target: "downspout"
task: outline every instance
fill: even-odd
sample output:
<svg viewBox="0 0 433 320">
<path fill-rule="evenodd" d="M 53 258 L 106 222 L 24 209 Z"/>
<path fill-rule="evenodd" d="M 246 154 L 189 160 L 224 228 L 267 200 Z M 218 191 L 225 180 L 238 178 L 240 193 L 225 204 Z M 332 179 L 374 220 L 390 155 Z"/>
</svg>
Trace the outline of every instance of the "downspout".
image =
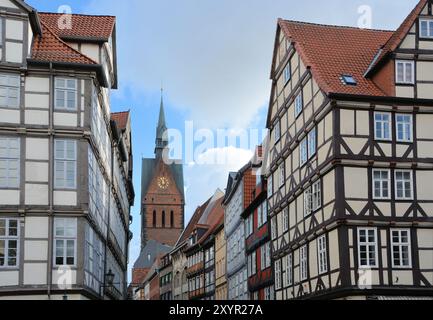
<svg viewBox="0 0 433 320">
<path fill-rule="evenodd" d="M 53 67 L 52 63 L 49 64 L 50 74 L 50 80 L 49 109 L 49 180 L 49 210 L 48 214 L 49 224 L 49 238 L 50 240 L 48 244 L 48 260 L 47 264 L 48 268 L 47 279 L 48 285 L 47 290 L 48 300 L 51 300 L 52 284 L 53 253 L 54 233 L 53 201 L 54 185 L 54 130 L 53 123 L 54 119 L 53 115 L 54 101 L 54 82 Z"/>
</svg>

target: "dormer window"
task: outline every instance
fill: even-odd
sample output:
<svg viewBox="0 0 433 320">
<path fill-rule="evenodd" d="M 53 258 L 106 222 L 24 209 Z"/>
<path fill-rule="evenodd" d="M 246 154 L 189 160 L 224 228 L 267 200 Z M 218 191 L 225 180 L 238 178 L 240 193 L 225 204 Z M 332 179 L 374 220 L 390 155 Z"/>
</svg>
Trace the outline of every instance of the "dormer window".
<svg viewBox="0 0 433 320">
<path fill-rule="evenodd" d="M 357 85 L 357 81 L 355 79 L 352 75 L 342 75 L 341 78 L 342 82 L 346 85 L 356 86 Z"/>
<path fill-rule="evenodd" d="M 396 83 L 399 84 L 414 84 L 415 81 L 414 76 L 414 61 L 406 60 L 396 60 Z"/>
<path fill-rule="evenodd" d="M 433 20 L 427 19 L 421 19 L 420 22 L 420 37 L 423 38 L 433 38 Z"/>
</svg>

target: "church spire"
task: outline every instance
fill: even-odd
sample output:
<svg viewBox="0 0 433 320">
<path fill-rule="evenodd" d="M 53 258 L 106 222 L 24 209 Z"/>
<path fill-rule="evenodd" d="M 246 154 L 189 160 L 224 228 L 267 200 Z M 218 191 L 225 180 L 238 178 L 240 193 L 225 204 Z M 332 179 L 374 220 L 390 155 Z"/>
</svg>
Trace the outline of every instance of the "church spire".
<svg viewBox="0 0 433 320">
<path fill-rule="evenodd" d="M 161 156 L 163 151 L 167 146 L 168 145 L 168 141 L 166 133 L 167 129 L 166 124 L 164 107 L 163 96 L 163 88 L 161 88 L 161 99 L 159 117 L 156 133 L 156 137 L 155 154 L 157 156 Z"/>
</svg>

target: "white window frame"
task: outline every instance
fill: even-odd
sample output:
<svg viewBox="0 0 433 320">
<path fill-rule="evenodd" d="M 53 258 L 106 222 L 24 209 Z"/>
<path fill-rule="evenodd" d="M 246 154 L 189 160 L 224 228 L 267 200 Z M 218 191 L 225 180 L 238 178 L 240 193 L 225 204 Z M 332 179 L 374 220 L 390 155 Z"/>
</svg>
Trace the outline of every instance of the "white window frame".
<svg viewBox="0 0 433 320">
<path fill-rule="evenodd" d="M 387 169 L 373 169 L 372 172 L 372 181 L 373 199 L 378 200 L 390 200 L 391 198 L 392 185 L 391 182 L 391 170 Z M 379 181 L 380 183 L 380 196 L 376 196 L 376 190 L 375 185 L 377 180 L 375 180 L 375 173 L 378 172 L 387 172 L 388 176 L 388 179 L 386 180 L 381 177 Z M 383 183 L 387 181 L 388 187 L 388 196 L 384 196 L 384 190 Z"/>
<path fill-rule="evenodd" d="M 0 73 L 0 96 L 4 89 L 4 95 L 1 96 L 4 97 L 5 101 L 6 102 L 2 103 L 0 98 L 0 108 L 13 109 L 20 109 L 21 99 L 20 95 L 21 91 L 20 76 L 21 75 L 4 73 Z M 0 19 L 0 24 L 2 23 L 2 19 Z M 16 100 L 16 103 L 11 101 Z"/>
<path fill-rule="evenodd" d="M 314 128 L 309 132 L 308 137 L 308 157 L 309 161 L 311 159 L 316 155 L 317 151 L 317 132 L 316 128 Z"/>
<path fill-rule="evenodd" d="M 56 76 L 55 81 L 54 108 L 55 110 L 70 111 L 72 112 L 77 111 L 78 107 L 78 80 L 74 78 L 62 77 L 57 77 Z M 70 93 L 74 94 L 74 106 L 72 107 L 68 107 L 68 96 Z M 63 96 L 65 105 L 62 106 L 58 105 L 58 100 L 60 92 Z M 68 82 L 69 81 L 73 81 L 75 85 L 75 88 L 69 88 L 67 84 Z M 65 81 L 65 85 L 61 86 L 58 81 Z"/>
<path fill-rule="evenodd" d="M 295 119 L 296 119 L 302 114 L 304 107 L 303 95 L 302 91 L 298 93 L 298 94 L 295 98 L 294 105 Z"/>
<path fill-rule="evenodd" d="M 262 228 L 260 227 L 264 224 L 263 220 L 263 216 L 262 212 L 263 208 L 262 205 L 259 205 L 257 208 L 257 229 Z"/>
<path fill-rule="evenodd" d="M 18 189 L 20 186 L 20 167 L 21 153 L 20 138 L 0 137 L 0 141 L 5 144 L 6 148 L 2 151 L 4 149 L 0 149 L 0 163 L 4 163 L 4 168 L 6 175 L 4 178 L 5 182 L 4 184 L 0 184 L 0 188 L 5 189 Z M 10 176 L 11 166 L 14 162 L 15 163 L 17 175 L 16 177 Z M 17 145 L 17 150 L 16 148 L 17 155 L 13 154 L 11 146 L 12 142 Z M 4 155 L 1 154 L 4 153 Z"/>
<path fill-rule="evenodd" d="M 290 60 L 285 67 L 283 71 L 283 77 L 284 85 L 288 85 L 287 84 L 291 79 L 292 75 L 291 74 L 291 67 Z"/>
<path fill-rule="evenodd" d="M 374 115 L 374 130 L 375 140 L 382 141 L 392 141 L 393 136 L 392 123 L 393 125 L 392 114 L 387 112 L 375 112 Z M 383 119 L 379 120 L 375 120 L 377 115 L 385 116 L 389 116 L 389 121 L 384 121 Z M 385 137 L 385 126 L 387 123 L 388 127 L 389 137 Z M 379 123 L 382 125 L 381 130 L 381 136 L 379 137 L 377 133 L 378 133 L 378 127 Z"/>
<path fill-rule="evenodd" d="M 267 182 L 267 195 L 268 199 L 272 197 L 273 195 L 273 174 L 271 173 L 272 174 L 268 177 Z"/>
<path fill-rule="evenodd" d="M 317 180 L 311 187 L 312 203 L 312 211 L 313 213 L 320 209 L 322 206 L 322 185 L 321 180 Z"/>
<path fill-rule="evenodd" d="M 394 175 L 394 179 L 395 187 L 394 185 L 395 191 L 395 198 L 398 200 L 413 200 L 414 196 L 413 183 L 413 171 L 411 170 L 395 170 Z M 399 173 L 403 173 L 401 174 L 409 173 L 410 175 L 409 181 L 405 180 L 398 180 L 397 178 L 397 174 Z M 399 197 L 398 192 L 398 185 L 399 183 L 403 183 L 403 191 L 404 195 L 401 197 Z M 405 185 L 408 181 L 410 184 L 410 196 L 408 197 L 404 194 L 406 193 Z"/>
<path fill-rule="evenodd" d="M 278 120 L 275 125 L 274 130 L 274 136 L 275 144 L 277 144 L 281 139 L 281 124 L 279 120 Z"/>
<path fill-rule="evenodd" d="M 415 64 L 413 60 L 396 60 L 395 63 L 395 68 L 396 84 L 415 84 Z M 403 75 L 402 73 L 403 80 L 399 79 L 399 72 L 398 72 L 400 63 L 401 64 L 403 65 Z M 408 79 L 407 74 L 407 67 L 410 66 L 411 70 L 411 75 L 410 79 Z"/>
<path fill-rule="evenodd" d="M 300 260 L 300 280 L 303 281 L 307 280 L 308 278 L 308 247 L 309 246 L 305 245 L 304 246 L 300 248 L 299 256 Z"/>
<path fill-rule="evenodd" d="M 285 163 L 284 163 L 280 165 L 279 170 L 279 185 L 280 189 L 284 187 L 285 185 L 286 176 L 285 173 Z"/>
<path fill-rule="evenodd" d="M 278 290 L 282 288 L 281 271 L 281 259 L 275 261 L 275 289 Z"/>
<path fill-rule="evenodd" d="M 286 207 L 283 211 L 282 213 L 283 217 L 283 233 L 288 232 L 289 230 L 289 209 Z"/>
<path fill-rule="evenodd" d="M 327 239 L 325 234 L 317 239 L 318 260 L 319 264 L 319 274 L 321 275 L 328 272 L 327 244 Z"/>
<path fill-rule="evenodd" d="M 300 167 L 303 167 L 308 161 L 308 137 L 305 137 L 301 142 L 299 146 L 300 158 Z"/>
<path fill-rule="evenodd" d="M 268 221 L 268 205 L 266 199 L 262 204 L 262 217 L 263 215 L 262 219 L 263 225 L 267 223 Z"/>
<path fill-rule="evenodd" d="M 396 140 L 399 142 L 406 142 L 408 143 L 413 142 L 413 116 L 410 114 L 396 114 Z M 409 117 L 409 124 L 405 122 L 399 121 L 398 118 L 400 117 Z M 403 138 L 399 138 L 399 128 L 402 127 L 402 130 Z M 407 126 L 409 125 L 409 129 Z"/>
<path fill-rule="evenodd" d="M 54 185 L 55 189 L 60 189 L 73 190 L 77 188 L 77 161 L 78 157 L 77 152 L 78 148 L 77 147 L 77 140 L 70 140 L 56 139 L 54 142 L 54 150 L 55 166 L 54 181 Z M 66 186 L 67 176 L 67 164 L 71 164 L 69 163 L 73 164 L 74 172 L 74 182 L 73 186 Z M 57 180 L 58 166 L 63 162 L 63 185 L 60 185 Z M 74 158 L 68 158 L 67 153 L 67 144 L 72 141 L 74 148 Z M 57 145 L 60 143 L 64 143 L 64 151 L 63 156 L 58 157 L 57 152 Z"/>
<path fill-rule="evenodd" d="M 419 22 L 419 34 L 420 38 L 425 39 L 433 39 L 433 19 L 420 19 Z M 422 25 L 423 23 L 427 23 L 427 34 L 425 35 L 422 34 Z M 431 24 L 432 26 L 429 25 Z"/>
<path fill-rule="evenodd" d="M 378 233 L 377 228 L 358 228 L 357 234 L 358 250 L 358 264 L 360 269 L 378 268 Z M 361 246 L 365 246 L 366 250 L 366 254 L 367 264 L 362 264 L 361 251 Z M 370 247 L 374 247 L 374 264 L 370 264 L 370 258 L 369 256 L 371 252 Z M 369 231 L 374 231 L 374 241 L 369 241 L 368 236 Z M 365 242 L 361 242 L 361 232 L 365 232 L 366 241 Z"/>
<path fill-rule="evenodd" d="M 412 263 L 411 240 L 411 234 L 410 229 L 392 229 L 390 230 L 391 234 L 391 244 L 392 260 L 392 264 L 393 268 L 398 269 L 411 269 L 412 267 Z M 403 247 L 407 247 L 408 256 L 408 260 L 409 264 L 407 265 L 402 265 L 403 260 L 402 257 Z M 399 264 L 398 266 L 395 262 L 396 247 L 398 247 L 399 260 Z M 403 243 L 402 238 L 402 234 L 403 232 L 407 232 L 407 237 L 408 241 Z M 397 232 L 398 234 L 398 242 L 394 242 L 394 233 Z"/>
<path fill-rule="evenodd" d="M 0 218 L 0 221 L 3 221 L 5 226 L 4 235 L 0 235 L 0 241 L 4 242 L 4 265 L 0 265 L 0 269 L 11 269 L 18 268 L 20 263 L 19 259 L 20 257 L 20 223 L 19 219 L 15 218 Z M 11 229 L 10 225 L 12 221 L 17 223 L 17 230 L 16 235 L 10 235 L 10 229 Z M 9 251 L 14 249 L 16 250 L 16 256 L 14 257 L 9 257 Z M 15 258 L 15 265 L 9 265 L 9 258 Z M 10 248 L 10 242 L 16 242 L 16 248 Z"/>
<path fill-rule="evenodd" d="M 271 236 L 272 240 L 273 240 L 277 239 L 278 235 L 277 232 L 278 234 L 277 230 L 277 226 L 276 221 L 277 223 L 276 217 L 274 216 L 271 221 Z"/>
<path fill-rule="evenodd" d="M 304 192 L 304 217 L 306 217 L 310 216 L 313 212 L 313 198 L 312 189 L 310 185 Z"/>
<path fill-rule="evenodd" d="M 78 224 L 77 218 L 54 218 L 54 248 L 53 263 L 55 267 L 67 266 L 72 267 L 77 267 L 77 227 L 78 229 L 77 222 Z M 67 264 L 68 253 L 67 250 L 67 243 L 72 240 L 74 244 L 74 264 Z M 63 252 L 61 257 L 64 259 L 62 264 L 57 264 L 57 241 L 63 241 Z M 63 228 L 63 234 L 57 234 L 57 230 Z M 68 229 L 71 233 L 66 233 Z"/>
<path fill-rule="evenodd" d="M 286 264 L 287 262 L 286 269 L 287 277 L 287 281 L 286 286 L 291 286 L 293 283 L 293 255 L 291 252 L 287 257 Z"/>
</svg>

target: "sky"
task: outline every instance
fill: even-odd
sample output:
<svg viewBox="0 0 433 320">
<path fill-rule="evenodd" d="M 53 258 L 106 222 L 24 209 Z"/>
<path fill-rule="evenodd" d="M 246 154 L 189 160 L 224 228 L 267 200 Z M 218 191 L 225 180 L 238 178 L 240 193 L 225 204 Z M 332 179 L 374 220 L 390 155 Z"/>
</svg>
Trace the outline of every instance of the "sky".
<svg viewBox="0 0 433 320">
<path fill-rule="evenodd" d="M 134 221 L 131 228 L 134 235 L 130 248 L 130 268 L 138 255 L 140 248 L 140 203 L 141 157 L 153 157 L 155 136 L 162 86 L 168 127 L 176 129 L 185 136 L 185 126 L 193 127 L 198 140 L 190 143 L 197 156 L 191 159 L 187 158 L 187 152 L 183 152 L 186 199 L 186 224 L 197 206 L 204 202 L 219 188 L 224 191 L 226 184 L 228 172 L 238 170 L 249 161 L 253 150 L 263 137 L 271 85 L 269 78 L 275 37 L 277 18 L 328 24 L 358 26 L 365 7 L 371 8 L 371 27 L 375 29 L 395 30 L 416 4 L 418 0 L 302 0 L 153 0 L 26 0 L 39 11 L 57 12 L 61 6 L 69 5 L 73 13 L 115 15 L 117 19 L 117 41 L 119 88 L 112 93 L 112 111 L 130 110 L 132 116 L 133 144 L 135 164 L 134 173 L 134 185 L 137 196 L 132 211 Z M 205 137 L 216 139 L 218 130 L 229 130 L 233 132 L 245 132 L 253 137 L 247 143 L 231 142 L 200 145 Z M 220 164 L 213 164 L 208 161 L 223 156 L 230 160 Z"/>
</svg>

